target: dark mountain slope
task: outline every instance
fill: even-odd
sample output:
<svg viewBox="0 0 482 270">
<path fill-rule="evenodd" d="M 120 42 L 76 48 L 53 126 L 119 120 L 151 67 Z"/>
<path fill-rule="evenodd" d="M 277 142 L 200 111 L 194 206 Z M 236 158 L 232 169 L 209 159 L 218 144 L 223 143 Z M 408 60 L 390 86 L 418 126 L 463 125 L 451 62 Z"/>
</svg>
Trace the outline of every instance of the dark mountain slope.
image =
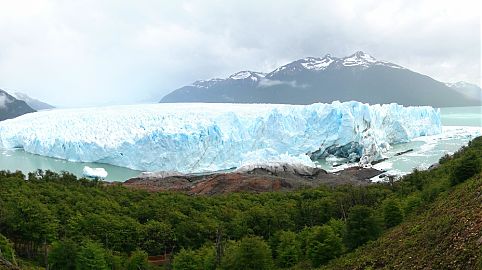
<svg viewBox="0 0 482 270">
<path fill-rule="evenodd" d="M 19 100 L 25 101 L 30 107 L 36 110 L 40 110 L 51 109 L 55 108 L 55 107 L 51 105 L 36 99 L 32 98 L 25 94 L 23 93 L 17 92 L 13 95 Z"/>
<path fill-rule="evenodd" d="M 34 112 L 36 111 L 29 106 L 23 101 L 17 99 L 10 95 L 6 92 L 0 89 L 0 121 L 12 118 L 28 113 Z"/>
<path fill-rule="evenodd" d="M 216 79 L 205 81 L 198 81 L 189 86 L 185 86 L 172 92 L 164 97 L 160 102 L 216 102 L 257 103 L 308 104 L 319 102 L 345 101 L 354 100 L 370 103 L 390 103 L 394 102 L 405 105 L 429 105 L 437 107 L 458 106 L 473 106 L 480 105 L 479 101 L 461 93 L 443 83 L 395 64 L 377 60 L 364 52 L 358 52 L 350 56 L 342 58 L 338 58 L 327 55 L 322 58 L 309 57 L 295 61 L 266 74 L 258 72 L 242 71 L 235 74 L 226 79 Z"/>
</svg>

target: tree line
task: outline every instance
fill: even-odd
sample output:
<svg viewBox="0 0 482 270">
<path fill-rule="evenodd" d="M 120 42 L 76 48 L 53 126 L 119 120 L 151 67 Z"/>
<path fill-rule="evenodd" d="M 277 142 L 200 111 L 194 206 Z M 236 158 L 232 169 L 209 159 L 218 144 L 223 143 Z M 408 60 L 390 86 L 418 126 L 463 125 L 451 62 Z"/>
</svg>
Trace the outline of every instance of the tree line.
<svg viewBox="0 0 482 270">
<path fill-rule="evenodd" d="M 270 192 L 259 194 L 239 193 L 211 196 L 190 196 L 182 193 L 168 192 L 152 193 L 85 179 L 78 179 L 73 175 L 66 172 L 59 174 L 48 171 L 38 171 L 25 175 L 20 172 L 0 171 L 0 256 L 17 265 L 20 260 L 55 269 L 242 269 L 306 268 L 317 267 L 368 242 L 376 239 L 380 234 L 401 222 L 435 199 L 438 194 L 480 172 L 481 140 L 477 139 L 454 155 L 442 157 L 439 168 L 429 171 L 416 171 L 393 183 L 380 183 L 364 186 L 343 185 L 332 187 L 324 186 L 290 192 Z M 171 255 L 169 263 L 163 266 L 148 265 L 148 256 Z"/>
</svg>

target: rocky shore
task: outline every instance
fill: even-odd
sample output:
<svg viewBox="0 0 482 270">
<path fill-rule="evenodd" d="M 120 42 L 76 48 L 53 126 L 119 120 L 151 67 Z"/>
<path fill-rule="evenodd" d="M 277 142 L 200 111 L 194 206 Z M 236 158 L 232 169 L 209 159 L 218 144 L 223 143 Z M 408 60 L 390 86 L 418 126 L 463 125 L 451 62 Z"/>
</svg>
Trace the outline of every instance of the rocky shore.
<svg viewBox="0 0 482 270">
<path fill-rule="evenodd" d="M 231 172 L 223 172 L 199 175 L 172 173 L 150 173 L 144 174 L 126 181 L 121 185 L 131 188 L 142 189 L 153 192 L 162 191 L 179 191 L 194 195 L 212 195 L 229 193 L 234 192 L 251 192 L 258 193 L 272 191 L 287 191 L 305 188 L 317 187 L 323 184 L 331 186 L 346 184 L 359 185 L 365 185 L 370 184 L 370 178 L 375 177 L 383 172 L 372 168 L 354 167 L 347 168 L 336 172 L 328 172 L 319 168 L 293 166 L 286 164 L 279 164 L 274 166 L 242 168 Z"/>
</svg>

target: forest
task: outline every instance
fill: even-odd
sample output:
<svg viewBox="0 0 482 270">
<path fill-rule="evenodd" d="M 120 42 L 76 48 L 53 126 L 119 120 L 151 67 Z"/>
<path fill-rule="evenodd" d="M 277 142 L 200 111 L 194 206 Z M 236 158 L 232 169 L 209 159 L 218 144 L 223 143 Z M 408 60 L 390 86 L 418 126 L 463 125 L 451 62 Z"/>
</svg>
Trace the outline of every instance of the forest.
<svg viewBox="0 0 482 270">
<path fill-rule="evenodd" d="M 480 185 L 482 150 L 482 137 L 478 137 L 451 156 L 447 155 L 441 158 L 437 167 L 426 171 L 416 171 L 392 183 L 376 183 L 365 186 L 342 185 L 333 187 L 324 186 L 312 189 L 303 189 L 291 192 L 239 193 L 211 196 L 194 196 L 172 192 L 150 192 L 128 188 L 96 180 L 78 179 L 73 175 L 65 172 L 60 174 L 48 171 L 37 171 L 25 175 L 21 172 L 0 171 L 0 269 L 238 269 L 311 269 L 321 267 L 336 268 L 335 262 L 341 262 L 352 254 L 363 256 L 362 249 L 405 221 L 415 218 L 430 207 L 439 196 L 448 193 L 467 180 L 476 176 Z"/>
</svg>

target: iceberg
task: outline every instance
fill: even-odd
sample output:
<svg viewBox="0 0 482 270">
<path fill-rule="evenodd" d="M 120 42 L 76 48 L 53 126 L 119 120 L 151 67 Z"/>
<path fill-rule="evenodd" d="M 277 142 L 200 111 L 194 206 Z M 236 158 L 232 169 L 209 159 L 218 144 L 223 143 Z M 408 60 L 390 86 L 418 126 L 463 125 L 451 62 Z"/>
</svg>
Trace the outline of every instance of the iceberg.
<svg viewBox="0 0 482 270">
<path fill-rule="evenodd" d="M 103 168 L 92 168 L 88 166 L 84 166 L 83 171 L 83 176 L 91 178 L 95 178 L 104 179 L 106 178 L 108 174 L 106 170 Z"/>
<path fill-rule="evenodd" d="M 0 122 L 0 148 L 23 148 L 26 152 L 73 161 L 105 163 L 145 171 L 174 171 L 184 173 L 200 173 L 271 163 L 289 163 L 315 167 L 315 159 L 338 156 L 365 163 L 381 158 L 391 144 L 402 143 L 421 136 L 440 134 L 441 130 L 440 111 L 431 107 L 406 107 L 396 104 L 370 105 L 353 101 L 327 104 L 319 103 L 307 105 L 251 104 L 224 104 L 190 103 L 135 105 L 41 111 Z"/>
</svg>

